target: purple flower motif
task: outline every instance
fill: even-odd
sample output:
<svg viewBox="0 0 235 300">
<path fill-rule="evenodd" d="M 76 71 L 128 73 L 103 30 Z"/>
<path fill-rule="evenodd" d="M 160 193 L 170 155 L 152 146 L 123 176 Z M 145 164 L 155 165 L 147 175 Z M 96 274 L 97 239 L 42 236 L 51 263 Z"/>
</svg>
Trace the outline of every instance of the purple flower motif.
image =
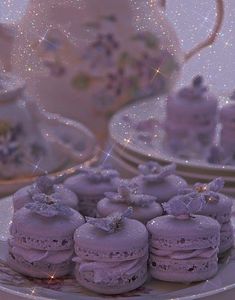
<svg viewBox="0 0 235 300">
<path fill-rule="evenodd" d="M 21 162 L 21 158 L 22 158 L 24 154 L 23 153 L 20 146 L 19 139 L 22 136 L 23 132 L 22 125 L 20 124 L 15 125 L 17 126 L 12 126 L 7 122 L 1 121 L 0 124 L 0 161 L 1 163 L 6 164 L 10 162 L 16 163 L 16 164 Z"/>
<path fill-rule="evenodd" d="M 209 191 L 218 192 L 222 189 L 223 189 L 224 185 L 224 180 L 220 177 L 217 178 L 207 184 L 200 183 L 196 183 L 193 187 L 193 189 L 199 193 L 201 193 Z"/>
<path fill-rule="evenodd" d="M 219 200 L 219 196 L 218 192 L 224 187 L 224 180 L 220 177 L 215 179 L 214 180 L 207 184 L 201 183 L 196 183 L 193 187 L 193 188 L 184 189 L 179 192 L 179 194 L 184 195 L 195 194 L 196 192 L 196 196 L 203 199 L 205 202 L 206 203 L 217 203 Z"/>
<path fill-rule="evenodd" d="M 175 173 L 176 167 L 176 165 L 174 164 L 170 164 L 166 166 L 163 167 L 158 164 L 159 163 L 152 161 L 150 161 L 146 163 L 141 165 L 140 164 L 138 168 L 143 177 L 143 179 L 147 181 L 148 182 L 155 182 L 157 183 L 162 181 L 167 177 Z"/>
<path fill-rule="evenodd" d="M 214 192 L 218 192 L 222 190 L 224 186 L 224 181 L 221 177 L 217 177 L 219 178 L 216 178 L 208 184 L 208 188 L 209 190 Z"/>
<path fill-rule="evenodd" d="M 32 196 L 39 193 L 43 194 L 48 195 L 52 194 L 54 191 L 53 187 L 54 183 L 54 180 L 47 176 L 41 176 L 37 178 L 36 181 L 31 187 L 29 191 L 30 195 Z"/>
<path fill-rule="evenodd" d="M 199 212 L 204 207 L 206 203 L 204 197 L 200 196 L 195 192 L 191 192 L 189 193 L 184 195 L 184 194 L 176 196 L 171 199 L 166 203 L 162 204 L 164 209 L 167 213 L 176 217 L 177 218 L 182 219 L 186 219 L 190 218 L 190 215 Z"/>
<path fill-rule="evenodd" d="M 98 218 L 86 217 L 86 222 L 96 227 L 97 228 L 109 233 L 113 233 L 119 230 L 122 226 L 123 222 L 125 218 L 130 216 L 132 212 L 132 208 L 131 207 L 127 207 L 129 208 L 123 213 L 115 213 L 105 218 Z"/>
<path fill-rule="evenodd" d="M 193 189 L 198 193 L 202 195 L 207 203 L 216 203 L 219 201 L 219 197 L 218 192 L 222 190 L 224 186 L 224 181 L 221 177 L 214 179 L 214 180 L 207 184 L 197 183 L 193 186 Z"/>
<path fill-rule="evenodd" d="M 115 36 L 111 33 L 98 33 L 95 40 L 94 40 L 86 50 L 83 56 L 84 59 L 89 61 L 89 64 L 90 62 L 92 68 L 95 68 L 101 66 L 109 66 L 113 64 L 114 63 L 114 59 L 113 57 L 119 48 L 119 44 Z"/>
<path fill-rule="evenodd" d="M 119 175 L 119 174 L 116 170 L 112 169 L 107 169 L 99 167 L 97 168 L 95 168 L 81 169 L 81 173 L 86 174 L 88 178 L 91 182 L 101 183 L 102 182 L 109 182 L 113 179 L 118 177 Z"/>
<path fill-rule="evenodd" d="M 50 217 L 59 216 L 68 217 L 72 215 L 73 214 L 72 210 L 68 207 L 57 202 L 56 200 L 49 196 L 41 193 L 38 193 L 32 197 L 33 202 L 31 202 L 25 205 L 26 208 L 39 215 L 50 218 Z"/>
<path fill-rule="evenodd" d="M 157 199 L 153 196 L 140 194 L 133 184 L 133 186 L 127 182 L 123 181 L 118 187 L 118 193 L 107 192 L 105 195 L 111 202 L 121 203 L 125 203 L 131 206 L 134 206 L 147 207 Z"/>
</svg>

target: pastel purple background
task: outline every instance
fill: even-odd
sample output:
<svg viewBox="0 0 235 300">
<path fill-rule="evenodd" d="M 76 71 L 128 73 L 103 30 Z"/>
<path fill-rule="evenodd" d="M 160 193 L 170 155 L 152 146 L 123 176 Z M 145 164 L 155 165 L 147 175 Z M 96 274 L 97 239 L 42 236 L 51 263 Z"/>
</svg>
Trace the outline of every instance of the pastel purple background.
<svg viewBox="0 0 235 300">
<path fill-rule="evenodd" d="M 221 32 L 217 41 L 212 47 L 202 51 L 200 55 L 198 55 L 185 65 L 180 84 L 188 83 L 195 74 L 200 73 L 204 75 L 214 90 L 220 93 L 230 93 L 235 87 L 235 24 L 235 0 L 225 0 L 225 21 Z M 174 25 L 182 44 L 183 49 L 187 50 L 191 48 L 195 45 L 197 41 L 201 41 L 210 31 L 213 26 L 215 17 L 215 1 L 211 0 L 168 0 L 167 5 L 167 15 L 169 19 Z M 22 15 L 28 0 L 0 0 L 0 20 L 8 22 Z"/>
</svg>

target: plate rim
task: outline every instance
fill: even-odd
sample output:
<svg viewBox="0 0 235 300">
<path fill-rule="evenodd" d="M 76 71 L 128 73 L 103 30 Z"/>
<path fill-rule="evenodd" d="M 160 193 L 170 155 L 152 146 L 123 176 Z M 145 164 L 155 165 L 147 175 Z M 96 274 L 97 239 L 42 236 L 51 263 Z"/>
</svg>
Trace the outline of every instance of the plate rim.
<svg viewBox="0 0 235 300">
<path fill-rule="evenodd" d="M 133 152 L 146 157 L 146 152 L 145 154 L 144 149 L 136 149 L 135 145 L 131 143 L 123 144 L 114 132 L 115 128 L 119 122 L 120 118 L 123 114 L 131 114 L 130 112 L 137 109 L 142 105 L 147 105 L 147 103 L 154 103 L 155 107 L 156 105 L 156 99 L 160 100 L 161 102 L 164 96 L 160 96 L 162 97 L 155 97 L 147 98 L 146 97 L 145 102 L 141 102 L 126 106 L 118 111 L 116 114 L 114 114 L 110 120 L 108 127 L 110 137 L 116 142 L 120 144 L 124 147 L 128 149 Z M 156 153 L 153 153 L 152 157 L 155 157 L 156 159 L 160 159 L 166 162 L 171 161 L 175 162 L 177 165 L 188 166 L 196 168 L 206 170 L 204 169 L 211 170 L 221 170 L 231 172 L 235 172 L 235 166 L 227 165 L 223 166 L 222 168 L 220 164 L 211 164 L 204 162 L 201 165 L 199 161 L 190 161 L 186 162 L 182 159 L 173 156 L 173 155 L 170 157 L 158 155 L 158 157 Z M 156 116 L 157 118 L 157 113 Z"/>
<path fill-rule="evenodd" d="M 234 283 L 217 289 L 211 289 L 210 291 L 200 292 L 199 294 L 187 295 L 182 296 L 174 298 L 173 299 L 171 295 L 168 296 L 170 297 L 165 299 L 169 300 L 188 300 L 201 299 L 204 297 L 216 295 L 220 294 L 224 292 L 232 289 L 235 289 L 235 280 L 234 278 Z M 32 295 L 25 293 L 22 291 L 17 291 L 7 286 L 0 284 L 0 291 L 1 291 L 7 294 L 22 297 L 23 299 L 44 300 L 55 300 L 56 298 L 47 297 L 44 296 Z M 139 296 L 122 297 L 121 295 L 116 298 L 119 300 L 130 299 L 137 300 L 137 299 L 141 300 L 156 299 L 156 295 L 151 294 L 147 295 Z M 79 300 L 98 300 L 103 299 L 103 295 L 98 294 L 94 296 L 90 296 L 81 294 L 76 294 L 76 299 Z M 8 196 L 1 199 L 1 203 L 3 201 L 12 201 L 12 196 Z M 61 294 L 65 294 L 64 296 L 62 295 L 61 299 L 66 299 L 67 296 L 68 298 L 69 293 L 67 292 L 61 292 Z M 173 291 L 172 293 L 173 297 L 178 291 Z M 235 261 L 234 259 L 229 263 L 233 263 L 235 266 Z M 1 240 L 0 243 L 6 243 L 6 241 Z M 234 290 L 234 294 L 235 294 L 235 290 Z M 168 297 L 167 294 L 166 297 Z"/>
<path fill-rule="evenodd" d="M 150 157 L 146 156 L 146 160 L 142 160 L 138 158 L 133 156 L 129 153 L 125 151 L 123 146 L 118 144 L 119 143 L 115 143 L 115 141 L 112 141 L 113 144 L 112 145 L 113 149 L 118 155 L 124 159 L 129 161 L 134 164 L 143 164 L 148 160 L 154 159 L 152 160 L 159 162 L 161 165 L 162 161 L 160 161 L 155 158 Z M 200 176 L 202 175 L 204 178 L 201 179 L 211 179 L 208 177 L 214 177 L 218 175 L 212 174 L 205 174 L 204 172 L 204 175 L 198 172 L 192 172 L 186 168 L 187 169 L 180 170 L 182 169 L 177 168 L 177 173 L 180 174 L 185 174 L 181 176 L 185 176 L 193 174 L 197 174 L 195 175 Z M 221 176 L 226 180 L 224 181 L 228 181 L 232 183 L 235 183 L 235 177 L 233 176 L 225 176 L 221 174 Z M 179 167 L 178 164 L 177 167 Z M 204 177 L 207 176 L 207 178 Z"/>
<path fill-rule="evenodd" d="M 56 122 L 60 125 L 68 126 L 66 125 L 68 125 L 80 130 L 80 131 L 84 132 L 85 135 L 89 136 L 89 140 L 93 140 L 93 149 L 90 153 L 89 156 L 87 156 L 85 161 L 78 164 L 83 164 L 83 163 L 96 161 L 100 155 L 101 150 L 95 137 L 91 130 L 89 129 L 83 124 L 79 122 L 65 117 L 55 113 L 51 113 L 44 110 L 43 109 L 42 113 L 47 119 Z M 14 184 L 16 185 L 20 184 L 24 184 L 34 180 L 38 177 L 38 175 L 35 175 L 31 176 L 26 176 L 18 177 L 10 179 L 0 179 L 0 186 L 2 187 Z M 68 163 L 69 162 L 65 162 L 62 167 L 64 166 L 65 168 L 63 169 L 62 170 L 60 166 L 57 170 L 55 170 L 49 174 L 55 176 L 65 172 L 71 172 L 73 168 L 74 167 L 66 167 Z"/>
</svg>

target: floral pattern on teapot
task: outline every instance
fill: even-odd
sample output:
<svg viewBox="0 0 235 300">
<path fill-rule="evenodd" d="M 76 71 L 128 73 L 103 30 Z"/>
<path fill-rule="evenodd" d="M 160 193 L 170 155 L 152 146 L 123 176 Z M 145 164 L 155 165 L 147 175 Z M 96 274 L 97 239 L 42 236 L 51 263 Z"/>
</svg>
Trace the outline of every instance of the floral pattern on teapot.
<svg viewBox="0 0 235 300">
<path fill-rule="evenodd" d="M 127 42 L 131 45 L 130 49 L 126 48 L 120 40 L 116 28 L 117 16 L 113 15 L 101 17 L 97 20 L 82 25 L 94 35 L 93 40 L 80 54 L 76 53 L 77 56 L 71 64 L 77 61 L 76 71 L 71 78 L 71 84 L 74 89 L 80 92 L 90 91 L 93 105 L 93 110 L 108 115 L 129 101 L 143 97 L 162 94 L 169 89 L 169 78 L 174 72 L 179 70 L 180 67 L 176 59 L 166 48 L 162 48 L 156 35 L 148 31 L 132 33 Z M 45 37 L 37 47 L 38 53 L 44 64 L 48 68 L 51 75 L 55 77 L 65 77 L 69 67 L 67 60 L 73 46 L 70 41 L 56 30 L 51 30 Z M 138 49 L 138 51 L 133 51 L 133 49 Z"/>
<path fill-rule="evenodd" d="M 0 164 L 5 165 L 9 164 L 20 165 L 27 161 L 26 156 L 25 150 L 22 146 L 22 140 L 24 137 L 24 132 L 22 124 L 19 123 L 15 125 L 11 125 L 8 121 L 0 121 Z M 35 143 L 31 143 L 29 147 L 30 155 L 34 159 L 38 159 L 45 155 L 45 149 L 39 143 L 33 142 Z"/>
<path fill-rule="evenodd" d="M 18 138 L 23 135 L 22 127 L 21 125 L 11 126 L 8 122 L 2 121 L 0 121 L 0 161 L 3 165 L 9 162 L 9 160 L 17 164 L 21 162 L 22 155 L 23 155 L 22 151 L 20 151 L 20 146 L 18 142 Z"/>
</svg>

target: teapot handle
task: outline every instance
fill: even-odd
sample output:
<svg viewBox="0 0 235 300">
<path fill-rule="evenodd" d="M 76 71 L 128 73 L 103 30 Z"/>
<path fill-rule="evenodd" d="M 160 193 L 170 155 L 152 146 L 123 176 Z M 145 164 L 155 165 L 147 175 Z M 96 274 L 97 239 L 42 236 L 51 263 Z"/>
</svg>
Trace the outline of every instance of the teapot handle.
<svg viewBox="0 0 235 300">
<path fill-rule="evenodd" d="M 216 21 L 213 29 L 209 36 L 207 38 L 197 45 L 187 53 L 185 53 L 184 58 L 185 61 L 187 61 L 203 49 L 213 44 L 218 36 L 218 34 L 220 31 L 224 18 L 224 0 L 216 0 Z M 160 3 L 163 8 L 167 7 L 166 6 L 166 1 L 168 0 L 160 0 Z"/>
</svg>

